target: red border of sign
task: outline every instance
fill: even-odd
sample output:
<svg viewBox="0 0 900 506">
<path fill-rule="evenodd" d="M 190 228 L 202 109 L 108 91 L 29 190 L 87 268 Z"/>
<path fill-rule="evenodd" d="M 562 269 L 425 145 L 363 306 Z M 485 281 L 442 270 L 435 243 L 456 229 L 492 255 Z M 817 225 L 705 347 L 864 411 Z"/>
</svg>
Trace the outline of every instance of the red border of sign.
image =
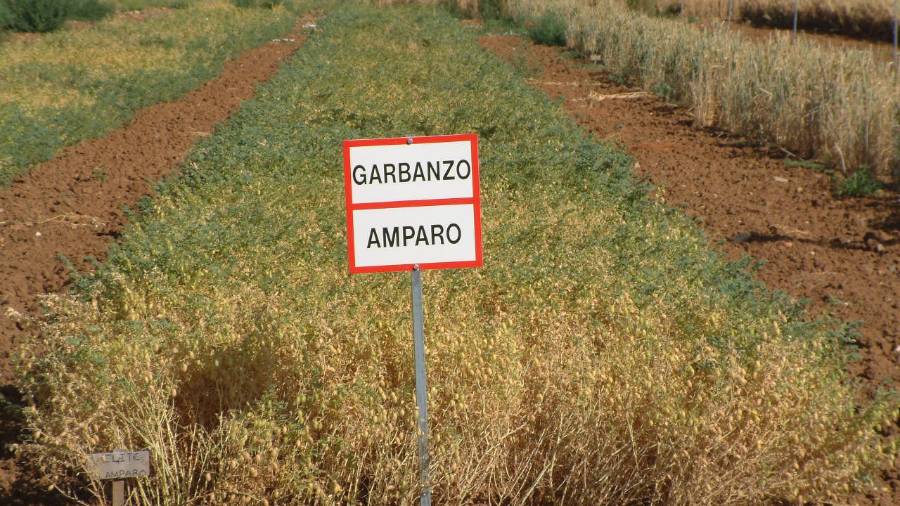
<svg viewBox="0 0 900 506">
<path fill-rule="evenodd" d="M 343 144 L 344 172 L 344 184 L 347 226 L 348 261 L 351 274 L 382 272 L 408 271 L 413 269 L 414 264 L 406 264 L 357 267 L 355 263 L 353 224 L 352 214 L 354 210 L 394 208 L 460 204 L 470 204 L 474 205 L 476 259 L 472 261 L 420 263 L 420 269 L 439 269 L 477 267 L 483 266 L 482 226 L 481 221 L 479 160 L 478 159 L 478 134 L 456 134 L 450 135 L 345 140 Z M 350 148 L 364 146 L 403 145 L 451 142 L 469 141 L 471 145 L 471 154 L 473 174 L 473 190 L 471 198 L 458 198 L 368 203 L 352 204 L 351 185 Z"/>
</svg>

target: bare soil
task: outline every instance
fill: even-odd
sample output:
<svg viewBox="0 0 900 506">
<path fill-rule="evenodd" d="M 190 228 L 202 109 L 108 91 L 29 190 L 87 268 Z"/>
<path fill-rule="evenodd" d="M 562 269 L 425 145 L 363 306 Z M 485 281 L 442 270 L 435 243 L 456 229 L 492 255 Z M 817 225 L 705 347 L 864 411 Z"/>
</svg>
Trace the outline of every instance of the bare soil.
<svg viewBox="0 0 900 506">
<path fill-rule="evenodd" d="M 488 36 L 481 38 L 482 45 L 508 61 L 519 64 L 524 61 L 537 73 L 532 84 L 563 103 L 566 110 L 599 138 L 622 145 L 636 158 L 635 172 L 655 185 L 656 197 L 696 218 L 705 230 L 712 246 L 734 259 L 748 255 L 765 262 L 757 276 L 770 287 L 810 301 L 810 314 L 829 314 L 849 321 L 861 321 L 860 360 L 851 366 L 851 372 L 863 380 L 870 395 L 880 385 L 900 385 L 900 207 L 900 195 L 894 187 L 869 198 L 839 199 L 833 195 L 830 176 L 814 170 L 786 167 L 777 150 L 756 147 L 721 132 L 696 127 L 690 112 L 646 93 L 615 84 L 607 76 L 565 55 L 561 49 L 536 45 L 517 36 Z M 900 505 L 900 481 L 895 467 L 882 473 L 887 492 L 859 499 L 863 504 Z M 890 432 L 897 435 L 897 423 Z"/>
<path fill-rule="evenodd" d="M 110 242 L 117 238 L 126 224 L 124 206 L 133 206 L 141 197 L 151 194 L 155 182 L 170 174 L 177 168 L 198 138 L 208 135 L 246 100 L 254 95 L 257 85 L 270 79 L 277 71 L 280 63 L 298 48 L 303 38 L 302 27 L 311 17 L 299 22 L 291 35 L 248 51 L 226 63 L 220 75 L 175 102 L 157 104 L 137 112 L 130 123 L 99 139 L 89 140 L 63 150 L 53 159 L 36 167 L 7 188 L 0 190 L 0 304 L 0 392 L 9 402 L 19 402 L 14 385 L 12 354 L 25 332 L 29 332 L 28 321 L 41 315 L 40 294 L 65 291 L 70 275 L 60 257 L 65 257 L 81 271 L 91 270 L 93 266 L 86 258 L 102 261 Z M 19 437 L 22 427 L 14 412 L 0 410 L 0 485 L 0 504 L 41 504 L 51 500 L 31 487 L 33 477 L 27 472 L 19 472 L 14 458 L 4 446 Z"/>
</svg>

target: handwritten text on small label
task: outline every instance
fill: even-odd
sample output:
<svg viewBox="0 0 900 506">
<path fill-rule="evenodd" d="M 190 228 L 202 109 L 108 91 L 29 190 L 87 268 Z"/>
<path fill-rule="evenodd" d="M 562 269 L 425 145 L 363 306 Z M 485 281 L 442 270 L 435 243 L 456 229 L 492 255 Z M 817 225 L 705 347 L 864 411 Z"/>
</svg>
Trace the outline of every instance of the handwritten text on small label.
<svg viewBox="0 0 900 506">
<path fill-rule="evenodd" d="M 88 472 L 96 479 L 102 480 L 119 479 L 149 476 L 150 468 L 150 460 L 149 450 L 139 451 L 116 451 L 89 455 Z"/>
</svg>

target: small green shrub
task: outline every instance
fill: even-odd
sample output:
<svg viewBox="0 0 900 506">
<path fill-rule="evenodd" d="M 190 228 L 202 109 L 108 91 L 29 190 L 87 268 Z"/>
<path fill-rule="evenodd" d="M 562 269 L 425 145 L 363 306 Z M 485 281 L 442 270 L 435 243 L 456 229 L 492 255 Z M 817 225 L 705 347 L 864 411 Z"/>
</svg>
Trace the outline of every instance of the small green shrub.
<svg viewBox="0 0 900 506">
<path fill-rule="evenodd" d="M 673 87 L 666 83 L 660 83 L 653 86 L 652 91 L 653 93 L 662 97 L 668 101 L 674 101 L 676 97 L 676 93 Z"/>
<path fill-rule="evenodd" d="M 7 5 L 1 0 L 0 1 L 0 31 L 10 27 L 12 22 L 12 14 Z"/>
<path fill-rule="evenodd" d="M 533 26 L 528 29 L 529 37 L 537 43 L 548 45 L 564 46 L 566 43 L 566 22 L 562 15 L 551 11 L 547 11 L 538 18 Z"/>
<path fill-rule="evenodd" d="M 268 8 L 270 9 L 282 4 L 283 4 L 283 0 L 232 0 L 232 3 L 238 7 L 247 8 Z"/>
<path fill-rule="evenodd" d="M 114 10 L 113 6 L 100 0 L 0 0 L 0 29 L 5 28 L 26 32 L 48 32 L 58 29 L 66 19 L 97 20 L 106 16 Z"/>
<path fill-rule="evenodd" d="M 66 18 L 68 9 L 66 0 L 4 0 L 11 16 L 9 27 L 16 31 L 31 32 L 47 32 L 55 30 L 61 26 Z"/>
<path fill-rule="evenodd" d="M 506 17 L 505 0 L 479 0 L 478 5 L 479 14 L 481 18 L 486 20 L 495 19 L 502 19 Z"/>
<path fill-rule="evenodd" d="M 861 197 L 870 195 L 881 189 L 882 185 L 874 176 L 868 168 L 863 168 L 854 172 L 847 177 L 840 180 L 837 184 L 836 192 L 838 196 L 845 197 Z"/>
</svg>

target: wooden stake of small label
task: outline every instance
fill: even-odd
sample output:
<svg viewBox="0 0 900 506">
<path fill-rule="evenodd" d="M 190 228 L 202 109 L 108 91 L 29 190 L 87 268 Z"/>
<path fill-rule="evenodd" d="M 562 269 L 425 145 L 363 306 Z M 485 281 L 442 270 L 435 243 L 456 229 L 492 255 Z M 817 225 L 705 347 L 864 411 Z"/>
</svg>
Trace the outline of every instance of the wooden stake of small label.
<svg viewBox="0 0 900 506">
<path fill-rule="evenodd" d="M 112 452 L 93 454 L 89 456 L 87 470 L 92 477 L 99 480 L 113 480 L 112 489 L 112 506 L 125 506 L 125 479 L 149 476 L 150 468 L 150 456 L 148 450 L 134 451 L 117 450 Z"/>
<path fill-rule="evenodd" d="M 125 502 L 125 484 L 124 480 L 117 480 L 113 481 L 112 488 L 112 506 L 124 506 Z"/>
</svg>

